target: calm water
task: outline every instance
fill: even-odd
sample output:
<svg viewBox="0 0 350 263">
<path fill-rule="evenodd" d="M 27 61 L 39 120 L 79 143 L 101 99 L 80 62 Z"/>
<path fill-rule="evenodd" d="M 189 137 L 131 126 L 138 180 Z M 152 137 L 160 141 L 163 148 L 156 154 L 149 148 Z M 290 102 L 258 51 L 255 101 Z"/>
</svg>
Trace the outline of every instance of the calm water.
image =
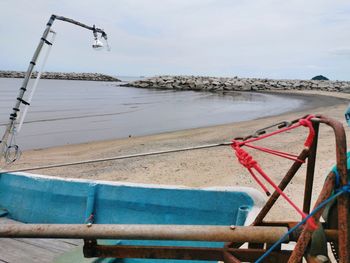
<svg viewBox="0 0 350 263">
<path fill-rule="evenodd" d="M 143 135 L 236 122 L 287 112 L 301 106 L 304 102 L 298 99 L 257 93 L 236 93 L 232 95 L 221 95 L 201 92 L 183 91 L 153 90 L 119 87 L 114 83 L 102 82 L 52 80 L 41 80 L 21 132 L 17 138 L 17 143 L 21 145 L 21 149 L 29 149 L 87 142 L 92 141 Z M 0 128 L 1 136 L 21 84 L 22 79 L 0 79 Z"/>
</svg>

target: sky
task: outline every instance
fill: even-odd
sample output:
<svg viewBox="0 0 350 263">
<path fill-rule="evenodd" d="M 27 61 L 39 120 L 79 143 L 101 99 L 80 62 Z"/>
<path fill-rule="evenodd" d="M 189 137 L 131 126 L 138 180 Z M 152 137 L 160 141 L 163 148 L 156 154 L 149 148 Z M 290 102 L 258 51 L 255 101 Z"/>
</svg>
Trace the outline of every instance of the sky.
<svg viewBox="0 0 350 263">
<path fill-rule="evenodd" d="M 350 0 L 344 0 L 239 0 L 79 0 L 0 0 L 0 70 L 26 70 L 46 24 L 51 14 L 62 15 L 92 25 L 103 28 L 108 35 L 111 51 L 94 51 L 91 47 L 93 39 L 91 32 L 71 24 L 56 20 L 52 28 L 58 33 L 45 68 L 46 71 L 79 72 L 95 72 L 123 76 L 186 75 L 257 77 L 281 79 L 309 79 L 316 75 L 321 74 L 333 80 L 350 80 Z"/>
</svg>

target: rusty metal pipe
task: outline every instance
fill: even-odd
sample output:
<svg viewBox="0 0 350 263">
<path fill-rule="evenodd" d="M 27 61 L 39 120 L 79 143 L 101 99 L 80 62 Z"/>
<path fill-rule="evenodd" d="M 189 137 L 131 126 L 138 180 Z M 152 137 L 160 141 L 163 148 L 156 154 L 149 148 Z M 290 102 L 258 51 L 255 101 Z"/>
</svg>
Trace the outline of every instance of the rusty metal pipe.
<svg viewBox="0 0 350 263">
<path fill-rule="evenodd" d="M 292 263 L 301 262 L 303 256 L 308 245 L 310 241 L 314 230 L 310 229 L 311 228 L 304 227 L 295 247 L 294 248 L 291 256 L 288 262 L 288 263 Z M 332 172 L 330 172 L 327 177 L 325 181 L 324 185 L 318 198 L 314 206 L 314 208 L 318 207 L 321 203 L 331 196 L 332 192 L 334 188 L 335 180 L 335 174 Z M 320 217 L 325 207 L 322 207 L 318 212 L 313 215 L 314 220 L 318 223 Z M 337 233 L 340 235 L 341 230 Z"/>
<path fill-rule="evenodd" d="M 338 223 L 339 235 L 339 257 L 341 263 L 346 263 L 350 262 L 350 226 L 349 217 L 350 195 L 346 194 L 340 195 L 337 201 L 338 207 Z M 340 122 L 326 117 L 322 115 L 317 115 L 321 123 L 325 123 L 333 129 L 335 137 L 336 151 L 337 167 L 340 177 L 340 186 L 344 186 L 348 184 L 347 167 L 347 148 L 345 131 L 343 126 Z"/>
<path fill-rule="evenodd" d="M 224 251 L 223 254 L 224 263 L 240 263 L 242 262 L 230 253 L 228 251 Z"/>
<path fill-rule="evenodd" d="M 304 196 L 303 208 L 303 212 L 308 214 L 310 211 L 312 195 L 314 176 L 316 161 L 317 148 L 319 129 L 319 123 L 317 122 L 313 122 L 313 126 L 315 133 L 315 135 L 310 150 L 307 162 L 307 167 L 305 183 Z"/>
<path fill-rule="evenodd" d="M 255 219 L 252 225 L 260 225 L 263 221 L 263 220 L 278 199 L 280 195 L 276 190 L 270 197 Z M 294 162 L 284 177 L 281 181 L 278 186 L 282 191 L 286 188 L 297 172 L 302 165 L 302 163 L 300 162 Z M 300 154 L 299 153 L 298 159 L 304 161 L 308 157 L 309 153 L 309 149 L 305 148 L 305 150 L 304 148 Z"/>
<path fill-rule="evenodd" d="M 216 241 L 227 242 L 231 241 L 240 242 L 254 242 L 259 243 L 261 242 L 272 243 L 276 241 L 287 232 L 287 227 L 246 226 L 248 227 L 216 226 L 180 225 L 133 225 L 115 224 L 111 225 L 107 224 L 98 224 L 90 226 L 75 224 L 4 224 L 0 226 L 0 238 L 58 238 L 81 239 L 119 239 L 142 240 L 180 240 L 203 241 Z"/>
<path fill-rule="evenodd" d="M 90 245 L 84 246 L 84 256 L 88 258 L 94 257 L 105 258 L 134 258 L 157 259 L 166 259 L 189 260 L 218 260 L 226 262 L 224 263 L 247 262 L 253 262 L 263 254 L 267 250 L 255 249 L 233 249 L 198 247 L 180 247 L 158 246 L 130 246 L 118 245 L 112 246 L 92 244 Z M 277 252 L 272 252 L 267 258 L 266 262 L 286 262 L 290 255 L 291 251 L 279 251 Z"/>
</svg>

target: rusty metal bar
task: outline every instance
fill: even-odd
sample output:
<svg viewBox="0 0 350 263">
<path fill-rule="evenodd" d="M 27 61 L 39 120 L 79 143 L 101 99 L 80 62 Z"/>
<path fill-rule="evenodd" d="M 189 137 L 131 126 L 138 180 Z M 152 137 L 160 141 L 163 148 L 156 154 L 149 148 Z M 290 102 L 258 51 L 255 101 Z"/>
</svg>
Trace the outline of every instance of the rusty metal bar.
<svg viewBox="0 0 350 263">
<path fill-rule="evenodd" d="M 239 260 L 246 262 L 247 261 L 252 262 L 261 256 L 267 250 L 255 249 L 230 249 L 218 248 L 196 247 L 180 247 L 158 246 L 126 246 L 118 245 L 114 246 L 102 245 L 89 245 L 84 248 L 84 256 L 87 257 L 112 258 L 136 258 L 169 259 L 192 260 L 218 260 L 223 261 L 225 256 L 231 260 L 225 262 L 240 262 Z M 291 252 L 287 251 L 282 251 L 280 252 L 272 252 L 267 259 L 266 262 L 286 262 Z M 239 261 L 231 261 L 235 257 Z M 233 257 L 229 257 L 231 254 Z"/>
<path fill-rule="evenodd" d="M 299 223 L 300 222 L 292 221 L 275 221 L 265 222 L 265 221 L 260 225 L 263 226 L 272 226 L 270 227 L 283 226 L 288 227 L 288 229 L 292 228 L 293 227 Z M 328 242 L 338 242 L 338 230 L 336 229 L 328 229 L 324 228 L 324 233 Z M 301 233 L 300 231 L 296 231 L 293 233 L 289 236 L 289 241 L 297 241 Z"/>
<path fill-rule="evenodd" d="M 180 225 L 152 225 L 100 224 L 93 225 L 89 227 L 87 225 L 69 224 L 4 224 L 0 226 L 0 237 L 13 238 L 60 238 L 83 239 L 119 239 L 142 240 L 178 240 L 228 242 L 228 241 L 243 242 L 253 242 L 258 243 L 265 242 L 272 243 L 276 241 L 287 232 L 287 227 L 246 226 L 248 227 L 216 226 Z"/>
<path fill-rule="evenodd" d="M 310 229 L 306 227 L 305 226 L 299 238 L 291 256 L 288 262 L 289 263 L 293 263 L 300 262 L 311 239 L 312 233 L 313 235 L 313 230 Z M 314 207 L 318 207 L 321 203 L 331 196 L 333 189 L 334 191 L 335 178 L 335 174 L 332 172 L 330 172 L 326 179 L 323 187 Z M 313 217 L 316 222 L 318 222 L 321 215 L 325 207 L 322 207 Z M 339 233 L 340 234 L 341 230 Z"/>
<path fill-rule="evenodd" d="M 275 191 L 268 200 L 255 219 L 252 225 L 260 225 L 265 217 L 277 200 L 279 198 L 280 194 L 276 191 Z M 278 186 L 282 191 L 284 190 L 293 178 L 303 163 L 299 162 L 294 162 Z M 309 153 L 309 149 L 304 148 L 300 154 L 299 153 L 298 159 L 304 161 L 308 157 Z"/>
<path fill-rule="evenodd" d="M 157 246 L 122 246 L 97 245 L 95 246 L 84 246 L 84 257 L 89 258 L 95 257 L 102 258 L 133 258 L 156 259 L 168 259 L 189 260 L 193 259 L 200 260 L 223 260 L 223 249 L 219 248 L 211 248 L 203 247 L 205 248 L 195 247 L 179 247 Z"/>
<path fill-rule="evenodd" d="M 242 262 L 230 253 L 228 251 L 224 251 L 223 254 L 223 259 L 224 263 L 240 263 Z"/>
<path fill-rule="evenodd" d="M 314 175 L 316 160 L 317 148 L 319 129 L 319 123 L 317 122 L 313 122 L 313 126 L 315 133 L 315 135 L 310 150 L 307 162 L 307 167 L 305 183 L 304 198 L 303 206 L 303 210 L 305 213 L 309 213 L 310 211 L 312 195 L 313 183 L 314 179 Z"/>
<path fill-rule="evenodd" d="M 227 251 L 243 262 L 253 262 L 266 252 L 266 250 L 264 249 L 237 249 L 231 248 L 233 249 L 227 249 Z M 269 255 L 264 262 L 272 263 L 287 262 L 287 261 L 291 254 L 291 251 L 281 251 L 275 252 L 275 251 L 269 254 Z"/>
<path fill-rule="evenodd" d="M 341 263 L 346 263 L 350 262 L 350 225 L 349 218 L 350 194 L 344 194 L 339 197 L 337 201 L 338 207 L 338 223 L 339 235 L 339 258 Z M 320 122 L 325 123 L 333 129 L 335 135 L 336 145 L 336 150 L 337 166 L 340 177 L 340 186 L 344 186 L 348 184 L 347 167 L 347 151 L 346 138 L 345 131 L 343 125 L 339 122 L 321 115 L 318 115 Z"/>
</svg>

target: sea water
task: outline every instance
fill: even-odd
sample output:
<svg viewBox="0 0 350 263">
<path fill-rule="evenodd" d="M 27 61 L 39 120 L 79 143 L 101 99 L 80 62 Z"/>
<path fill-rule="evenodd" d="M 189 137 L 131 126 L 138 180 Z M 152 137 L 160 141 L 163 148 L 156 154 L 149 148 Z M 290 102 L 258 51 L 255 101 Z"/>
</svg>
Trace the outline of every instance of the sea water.
<svg viewBox="0 0 350 263">
<path fill-rule="evenodd" d="M 21 131 L 17 136 L 17 143 L 21 145 L 21 149 L 32 149 L 102 140 L 145 135 L 244 121 L 283 113 L 302 107 L 304 102 L 299 98 L 252 92 L 236 92 L 228 94 L 221 94 L 205 92 L 141 89 L 128 87 L 121 87 L 119 83 L 87 81 L 47 80 L 41 80 L 29 110 Z M 0 79 L 0 127 L 1 137 L 13 107 L 22 79 Z"/>
</svg>

